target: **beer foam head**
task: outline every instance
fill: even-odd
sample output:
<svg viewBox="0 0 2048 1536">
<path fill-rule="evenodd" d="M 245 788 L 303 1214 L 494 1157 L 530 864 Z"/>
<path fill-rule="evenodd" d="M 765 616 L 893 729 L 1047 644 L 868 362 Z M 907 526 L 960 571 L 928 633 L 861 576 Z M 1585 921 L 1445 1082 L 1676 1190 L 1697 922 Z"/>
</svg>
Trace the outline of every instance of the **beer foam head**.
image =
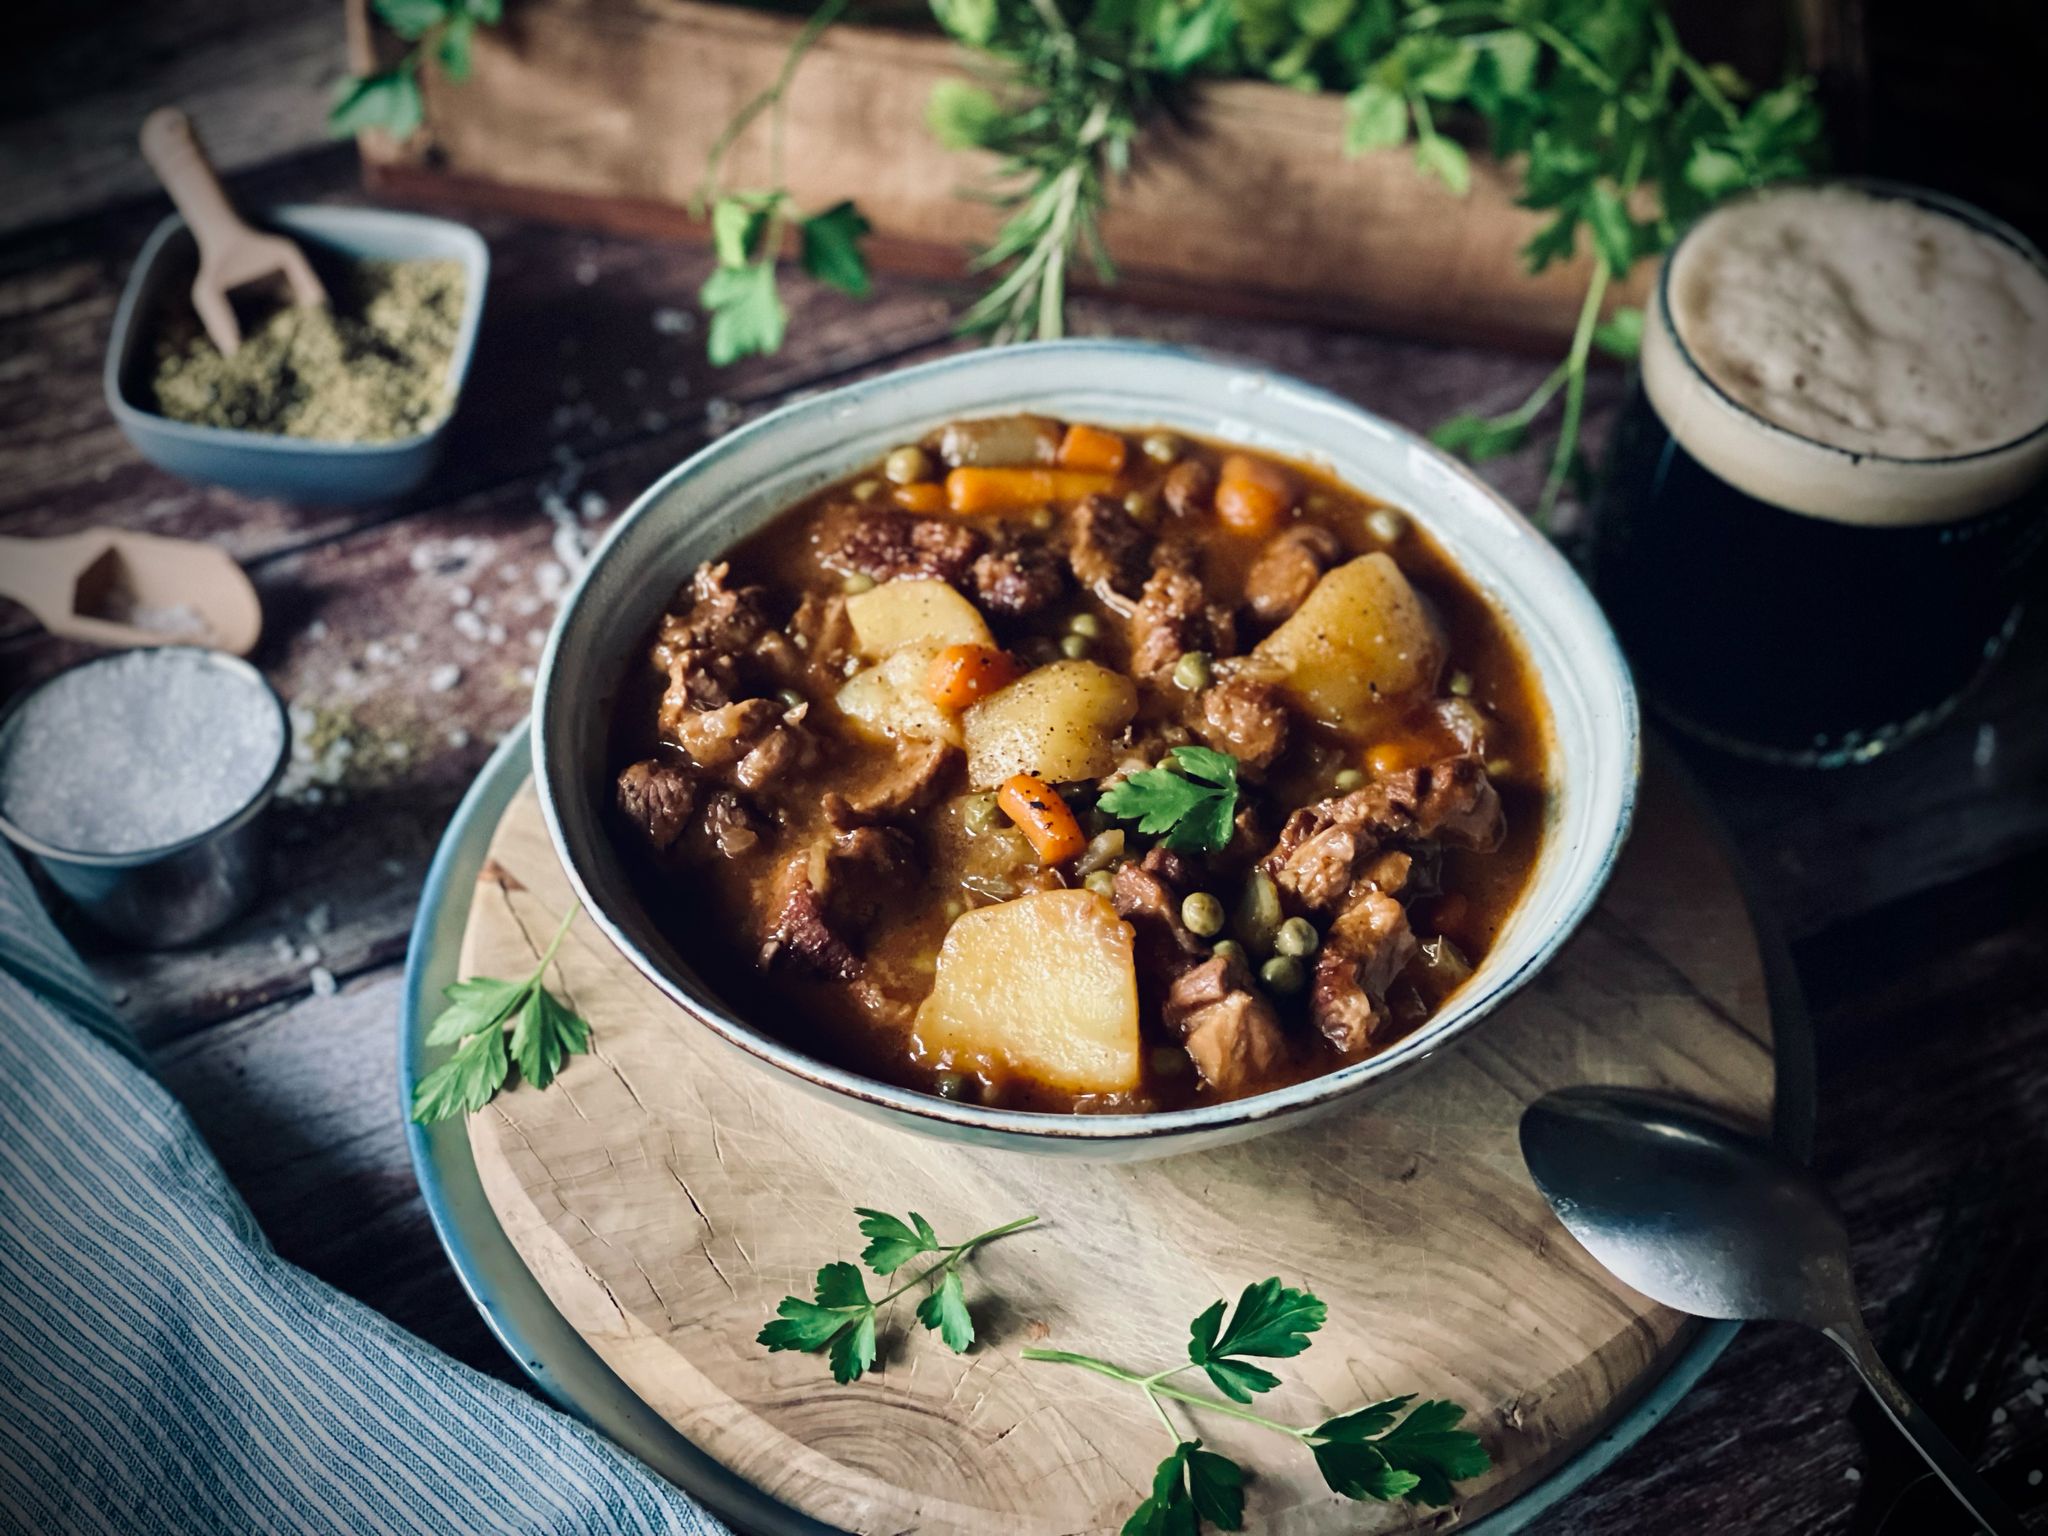
<svg viewBox="0 0 2048 1536">
<path fill-rule="evenodd" d="M 1644 383 L 1673 436 L 1709 469 L 1752 495 L 1806 514 L 1859 523 L 1909 524 L 1955 520 L 2002 504 L 2048 471 L 2048 269 L 2019 238 L 1933 199 L 1849 185 L 1783 187 L 1717 208 L 1689 233 L 1671 257 L 1644 340 Z"/>
</svg>

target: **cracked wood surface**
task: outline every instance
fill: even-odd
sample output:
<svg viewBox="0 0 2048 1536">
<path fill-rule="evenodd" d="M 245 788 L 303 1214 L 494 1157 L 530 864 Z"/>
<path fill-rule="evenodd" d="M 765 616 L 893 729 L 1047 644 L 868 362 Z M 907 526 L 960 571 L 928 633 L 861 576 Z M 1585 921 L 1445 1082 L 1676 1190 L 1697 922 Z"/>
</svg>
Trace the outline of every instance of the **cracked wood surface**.
<svg viewBox="0 0 2048 1536">
<path fill-rule="evenodd" d="M 1143 1493 L 1159 1435 L 1140 1397 L 1017 1355 L 1043 1339 L 1137 1365 L 1180 1355 L 1188 1317 L 1271 1271 L 1311 1287 L 1330 1304 L 1330 1321 L 1266 1410 L 1303 1423 L 1409 1389 L 1467 1402 L 1498 1463 L 1459 1508 L 1468 1519 L 1511 1500 L 1606 1427 L 1692 1334 L 1681 1318 L 1629 1294 L 1562 1238 L 1520 1166 L 1514 1127 L 1527 1101 L 1554 1086 L 1596 1080 L 1666 1087 L 1765 1118 L 1774 1099 L 1770 1012 L 1759 954 L 1729 868 L 1670 777 L 1652 774 L 1638 831 L 1601 908 L 1537 983 L 1467 1039 L 1380 1098 L 1311 1126 L 1211 1152 L 1120 1166 L 956 1147 L 873 1125 L 778 1078 L 677 1011 L 586 921 L 573 926 L 554 975 L 564 999 L 593 1023 L 593 1047 L 544 1092 L 505 1092 L 470 1123 L 470 1142 L 492 1207 L 546 1293 L 623 1379 L 689 1440 L 752 1483 L 813 1517 L 853 1532 L 1112 1532 Z M 882 1366 L 856 1390 L 834 1388 L 818 1358 L 765 1353 L 753 1338 L 785 1292 L 804 1293 L 818 1264 L 855 1250 L 853 1206 L 916 1207 L 949 1235 L 1036 1212 L 1044 1221 L 977 1254 L 968 1279 L 985 1338 L 967 1357 L 950 1356 L 910 1323 L 908 1298 L 886 1320 Z M 571 899 L 529 786 L 501 821 L 471 905 L 462 973 L 525 974 Z M 1250 1508 L 1258 1528 L 1293 1535 L 1427 1528 L 1439 1515 L 1343 1503 L 1269 1436 L 1196 1412 L 1192 1424 L 1208 1443 L 1260 1469 Z"/>
</svg>

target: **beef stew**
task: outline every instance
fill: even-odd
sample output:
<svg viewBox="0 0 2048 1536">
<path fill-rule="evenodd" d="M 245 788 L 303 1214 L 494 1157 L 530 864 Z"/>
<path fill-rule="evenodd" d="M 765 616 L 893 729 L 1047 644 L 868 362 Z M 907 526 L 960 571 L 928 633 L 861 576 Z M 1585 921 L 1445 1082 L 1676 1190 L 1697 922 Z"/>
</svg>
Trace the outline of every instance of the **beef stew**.
<svg viewBox="0 0 2048 1536">
<path fill-rule="evenodd" d="M 819 1058 L 924 1092 L 1029 1110 L 1140 1113 L 1240 1097 L 1317 1075 L 1385 1049 L 1442 1007 L 1494 943 L 1535 867 L 1549 788 L 1550 728 L 1532 670 L 1502 618 L 1414 522 L 1304 465 L 1167 432 L 1126 432 L 1023 415 L 953 424 L 799 503 L 689 582 L 660 621 L 613 710 L 613 822 L 650 911 L 677 951 L 737 1012 Z"/>
</svg>

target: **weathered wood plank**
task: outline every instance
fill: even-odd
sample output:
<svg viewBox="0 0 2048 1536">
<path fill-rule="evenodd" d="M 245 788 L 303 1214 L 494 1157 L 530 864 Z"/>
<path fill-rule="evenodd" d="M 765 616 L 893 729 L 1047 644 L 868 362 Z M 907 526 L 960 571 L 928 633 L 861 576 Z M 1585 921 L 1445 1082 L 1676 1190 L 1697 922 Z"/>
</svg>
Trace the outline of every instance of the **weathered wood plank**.
<svg viewBox="0 0 2048 1536">
<path fill-rule="evenodd" d="M 148 189 L 154 178 L 135 151 L 135 135 L 150 109 L 168 103 L 180 104 L 193 116 L 217 164 L 232 170 L 299 151 L 326 141 L 325 115 L 332 88 L 346 71 L 344 27 L 338 8 L 326 0 L 155 0 L 149 5 L 50 5 L 32 8 L 0 61 L 0 92 L 9 150 L 0 160 L 0 234 L 21 230 Z"/>
</svg>

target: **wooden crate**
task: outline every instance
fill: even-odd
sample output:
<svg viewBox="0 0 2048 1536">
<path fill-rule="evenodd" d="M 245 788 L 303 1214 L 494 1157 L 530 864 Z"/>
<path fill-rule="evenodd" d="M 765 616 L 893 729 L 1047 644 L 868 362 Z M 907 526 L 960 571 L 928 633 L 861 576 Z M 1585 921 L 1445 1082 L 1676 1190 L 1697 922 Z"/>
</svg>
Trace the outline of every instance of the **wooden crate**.
<svg viewBox="0 0 2048 1536">
<path fill-rule="evenodd" d="M 1148 126 L 1130 179 L 1115 188 L 1104 229 L 1127 295 L 1145 300 L 1450 338 L 1546 346 L 1571 333 L 1587 276 L 1585 258 L 1530 278 L 1516 253 L 1541 219 L 1512 205 L 1513 180 L 1500 165 L 1475 154 L 1472 190 L 1462 198 L 1416 172 L 1405 150 L 1342 157 L 1342 101 L 1251 81 L 1202 84 L 1189 120 Z M 624 232 L 703 238 L 688 210 L 710 145 L 732 115 L 779 71 L 799 21 L 733 6 L 678 0 L 525 0 L 477 38 L 473 78 L 460 85 L 428 79 L 426 128 L 405 146 L 365 135 L 369 184 L 383 196 L 450 200 Z M 937 34 L 836 25 L 807 56 L 786 107 L 785 184 L 807 209 L 852 196 L 875 227 L 870 252 L 880 268 L 955 277 L 998 221 L 995 209 L 959 194 L 982 183 L 984 159 L 941 149 L 924 124 L 925 105 L 936 82 L 966 74 L 963 52 Z M 767 126 L 759 121 L 728 158 L 729 185 L 765 185 L 769 179 Z M 367 69 L 383 44 L 365 21 L 365 0 L 350 0 L 353 62 Z M 1639 298 L 1648 276 L 1640 269 L 1615 299 Z"/>
</svg>

